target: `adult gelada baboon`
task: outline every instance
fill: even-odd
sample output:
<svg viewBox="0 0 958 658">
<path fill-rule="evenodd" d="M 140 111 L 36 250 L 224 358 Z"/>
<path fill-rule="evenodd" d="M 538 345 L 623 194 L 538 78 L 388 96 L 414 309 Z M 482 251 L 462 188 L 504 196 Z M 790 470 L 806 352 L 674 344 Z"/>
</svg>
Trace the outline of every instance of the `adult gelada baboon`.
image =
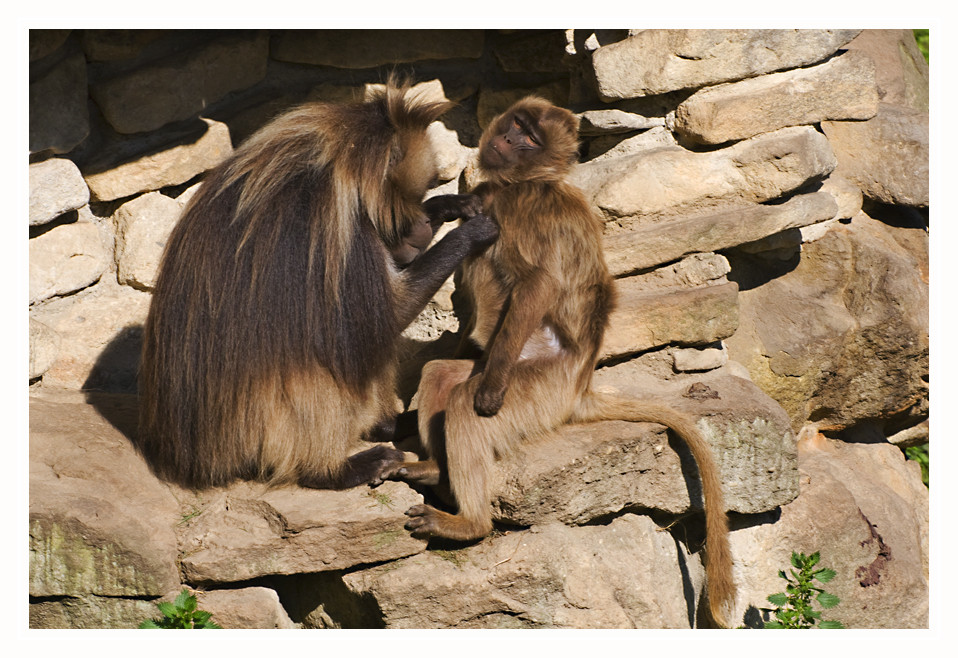
<svg viewBox="0 0 958 658">
<path fill-rule="evenodd" d="M 492 243 L 499 232 L 471 195 L 446 195 L 421 202 L 437 170 L 425 129 L 451 105 L 417 98 L 405 85 L 390 84 L 369 102 L 340 105 L 318 103 L 303 105 L 270 122 L 210 173 L 168 239 L 145 328 L 140 377 L 140 421 L 138 445 L 159 475 L 192 488 L 222 485 L 240 477 L 319 488 L 347 488 L 370 480 L 386 465 L 400 461 L 403 454 L 383 444 L 351 456 L 362 436 L 391 427 L 395 413 L 396 344 L 400 334 L 465 257 Z M 425 252 L 440 223 L 459 217 L 469 219 Z"/>
<path fill-rule="evenodd" d="M 578 121 L 572 113 L 532 96 L 517 103 L 490 125 L 480 139 L 480 167 L 487 180 L 474 190 L 501 229 L 499 240 L 486 251 L 464 260 L 461 278 L 473 308 L 467 334 L 484 352 L 482 359 L 434 361 L 425 365 L 418 393 L 420 438 L 433 459 L 393 466 L 385 475 L 430 484 L 448 484 L 459 509 L 455 515 L 424 504 L 409 509 L 407 528 L 420 535 L 470 540 L 485 536 L 493 529 L 489 475 L 496 457 L 565 423 L 604 420 L 648 421 L 668 425 L 687 443 L 696 460 L 703 485 L 706 513 L 708 586 L 711 615 L 723 626 L 735 594 L 721 481 L 710 447 L 690 417 L 660 403 L 601 395 L 590 388 L 613 301 L 613 285 L 604 260 L 601 222 L 578 189 L 565 180 L 576 158 Z"/>
</svg>

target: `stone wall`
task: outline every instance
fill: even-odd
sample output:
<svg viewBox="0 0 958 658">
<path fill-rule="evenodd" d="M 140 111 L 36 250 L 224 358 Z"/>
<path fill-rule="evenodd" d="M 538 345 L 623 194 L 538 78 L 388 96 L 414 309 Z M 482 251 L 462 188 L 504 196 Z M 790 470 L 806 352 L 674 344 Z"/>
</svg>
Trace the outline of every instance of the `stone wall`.
<svg viewBox="0 0 958 658">
<path fill-rule="evenodd" d="M 568 428 L 500 463 L 495 510 L 499 531 L 471 548 L 427 545 L 402 531 L 403 511 L 425 495 L 401 483 L 341 492 L 266 489 L 250 483 L 197 494 L 155 480 L 126 438 L 135 431 L 136 373 L 140 334 L 163 244 L 204 173 L 271 117 L 301 101 L 358 99 L 395 69 L 459 105 L 430 130 L 440 158 L 443 193 L 468 190 L 479 133 L 492 116 L 525 94 L 538 93 L 580 114 L 583 158 L 572 176 L 606 221 L 605 248 L 620 296 L 594 385 L 634 396 L 657 396 L 696 416 L 717 452 L 726 487 L 740 595 L 736 618 L 753 622 L 792 551 L 821 551 L 825 563 L 840 572 L 831 589 L 844 600 L 831 616 L 855 627 L 928 626 L 928 492 L 898 447 L 928 442 L 928 70 L 908 30 L 183 31 L 51 30 L 30 32 L 30 149 L 31 625 L 37 627 L 130 627 L 152 612 L 149 600 L 177 592 L 181 583 L 205 590 L 200 604 L 233 627 L 685 627 L 701 625 L 701 497 L 690 456 L 657 425 L 609 422 Z M 449 353 L 458 329 L 457 300 L 451 279 L 405 334 L 400 399 L 409 404 L 423 362 Z"/>
</svg>

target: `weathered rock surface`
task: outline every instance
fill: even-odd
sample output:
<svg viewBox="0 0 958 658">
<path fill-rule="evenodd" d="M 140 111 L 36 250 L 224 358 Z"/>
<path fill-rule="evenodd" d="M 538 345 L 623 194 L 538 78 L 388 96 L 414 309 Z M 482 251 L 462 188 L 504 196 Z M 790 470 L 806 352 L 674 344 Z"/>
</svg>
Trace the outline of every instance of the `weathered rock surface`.
<svg viewBox="0 0 958 658">
<path fill-rule="evenodd" d="M 273 39 L 270 52 L 271 56 L 282 61 L 304 64 L 350 68 L 366 68 L 381 65 L 432 59 L 463 58 L 479 58 L 482 53 L 484 39 L 483 30 L 379 30 L 289 30 Z"/>
<path fill-rule="evenodd" d="M 127 134 L 154 130 L 166 124 L 194 117 L 211 103 L 232 91 L 248 87 L 262 80 L 267 70 L 269 39 L 267 33 L 260 33 L 251 39 L 240 36 L 226 36 L 195 49 L 182 53 L 177 62 L 141 67 L 91 85 L 90 92 L 106 119 L 118 133 Z"/>
<path fill-rule="evenodd" d="M 834 218 L 838 212 L 838 207 L 832 194 L 824 191 L 798 195 L 781 204 L 738 204 L 724 210 L 710 211 L 684 216 L 663 218 L 654 223 L 647 223 L 621 230 L 614 226 L 609 226 L 604 237 L 605 252 L 610 269 L 616 275 L 629 268 L 640 270 L 670 262 L 694 253 L 706 253 L 752 242 L 781 232 Z"/>
<path fill-rule="evenodd" d="M 225 629 L 289 629 L 295 627 L 282 605 L 275 590 L 263 587 L 248 587 L 234 590 L 198 591 L 193 593 L 197 598 L 197 607 L 212 614 L 212 620 Z M 176 594 L 172 594 L 169 599 L 175 599 Z"/>
<path fill-rule="evenodd" d="M 600 353 L 601 360 L 643 351 L 672 342 L 690 345 L 708 345 L 734 332 L 737 325 L 737 287 L 724 278 L 729 266 L 723 257 L 712 254 L 698 254 L 654 271 L 615 280 L 617 307 L 613 310 Z"/>
<path fill-rule="evenodd" d="M 96 283 L 111 264 L 112 254 L 108 236 L 96 223 L 76 222 L 55 227 L 30 241 L 29 248 L 29 299 L 31 304 L 59 295 L 63 295 L 77 291 Z"/>
<path fill-rule="evenodd" d="M 893 446 L 843 443 L 818 436 L 799 443 L 799 466 L 802 495 L 782 508 L 779 520 L 732 532 L 731 546 L 737 565 L 740 611 L 749 604 L 759 608 L 771 607 L 764 597 L 784 589 L 784 581 L 776 576 L 779 569 L 787 569 L 791 552 L 821 553 L 820 566 L 832 568 L 838 573 L 824 588 L 841 599 L 839 606 L 824 611 L 824 618 L 842 621 L 847 628 L 925 628 L 929 627 L 928 489 L 922 484 L 918 464 L 906 461 L 898 448 Z"/>
<path fill-rule="evenodd" d="M 173 143 L 155 151 L 101 172 L 85 173 L 85 179 L 95 199 L 101 201 L 108 201 L 183 183 L 211 168 L 231 154 L 232 148 L 228 129 L 225 124 L 206 119 L 206 131 L 194 141 Z"/>
<path fill-rule="evenodd" d="M 360 487 L 344 491 L 316 491 L 296 487 L 268 490 L 265 486 L 241 482 L 227 489 L 207 492 L 195 503 L 199 514 L 179 530 L 182 574 L 192 584 L 244 581 L 266 575 L 305 573 L 345 569 L 362 564 L 385 562 L 423 551 L 427 542 L 412 537 L 403 529 L 405 509 L 423 501 L 422 496 L 401 482 L 388 482 L 375 489 Z"/>
<path fill-rule="evenodd" d="M 513 72 L 539 72 L 562 73 L 567 72 L 568 66 L 563 57 L 566 43 L 566 35 L 561 30 L 535 30 L 528 34 L 518 34 L 505 39 L 501 38 L 496 41 L 493 50 L 496 59 L 501 65 L 504 71 Z"/>
<path fill-rule="evenodd" d="M 168 34 L 167 30 L 157 29 L 140 29 L 134 30 L 112 29 L 88 29 L 82 31 L 80 36 L 84 52 L 88 59 L 96 62 L 113 61 L 136 58 L 141 55 L 145 48 Z"/>
<path fill-rule="evenodd" d="M 663 126 L 657 126 L 633 136 L 623 139 L 617 135 L 606 135 L 592 140 L 589 144 L 588 161 L 594 163 L 613 158 L 632 155 L 658 148 L 678 146 L 674 134 Z"/>
<path fill-rule="evenodd" d="M 873 61 L 866 55 L 858 52 L 847 52 L 816 66 L 766 75 L 741 81 L 704 88 L 694 94 L 676 108 L 675 127 L 678 132 L 700 143 L 714 144 L 743 139 L 789 126 L 808 125 L 827 120 L 870 119 L 876 115 L 879 101 Z"/>
<path fill-rule="evenodd" d="M 791 127 L 754 137 L 721 150 L 698 153 L 679 148 L 661 148 L 631 156 L 578 165 L 573 171 L 572 180 L 583 189 L 589 199 L 609 218 L 632 218 L 641 216 L 643 222 L 659 216 L 683 214 L 737 201 L 762 202 L 777 198 L 813 180 L 823 178 L 833 170 L 837 163 L 826 138 L 811 127 Z"/>
<path fill-rule="evenodd" d="M 820 239 L 804 246 L 800 255 L 777 266 L 778 275 L 768 261 L 730 255 L 734 279 L 740 281 L 740 328 L 727 342 L 731 358 L 747 366 L 753 380 L 786 409 L 796 430 L 807 422 L 816 422 L 821 429 L 838 431 L 867 419 L 882 423 L 915 415 L 919 421 L 928 402 L 928 320 L 927 233 L 922 229 L 894 228 L 860 214 L 847 225 L 837 225 Z"/>
<path fill-rule="evenodd" d="M 181 215 L 183 203 L 157 192 L 142 195 L 120 206 L 114 215 L 117 231 L 117 277 L 119 282 L 142 290 L 152 290 L 164 248 L 171 232 Z"/>
<path fill-rule="evenodd" d="M 114 391 L 134 391 L 139 360 L 141 329 L 149 308 L 150 295 L 116 283 L 111 277 L 104 277 L 99 283 L 68 298 L 50 299 L 32 310 L 31 317 L 46 325 L 62 337 L 58 358 L 44 374 L 44 385 L 77 389 L 88 387 Z"/>
<path fill-rule="evenodd" d="M 668 438 L 662 425 L 607 420 L 600 423 L 567 425 L 541 441 L 520 447 L 514 455 L 499 462 L 493 484 L 495 517 L 501 521 L 526 526 L 556 520 L 569 525 L 579 525 L 630 509 L 656 509 L 676 514 L 702 509 L 701 487 L 694 461 L 681 440 Z M 783 410 L 752 383 L 721 371 L 677 377 L 673 381 L 649 380 L 628 363 L 600 370 L 594 383 L 597 389 L 630 399 L 655 399 L 692 416 L 712 446 L 722 473 L 727 509 L 745 513 L 765 512 L 792 500 L 798 493 L 794 438 Z"/>
<path fill-rule="evenodd" d="M 75 210 L 87 204 L 90 196 L 89 190 L 79 170 L 72 161 L 62 158 L 54 158 L 29 166 L 29 222 L 31 226 L 44 224 L 71 210 Z"/>
<path fill-rule="evenodd" d="M 33 29 L 29 31 L 28 39 L 29 43 L 29 61 L 34 62 L 42 59 L 52 54 L 63 45 L 72 31 L 68 29 Z"/>
<path fill-rule="evenodd" d="M 929 118 L 927 112 L 881 103 L 877 117 L 864 122 L 842 121 L 824 121 L 821 126 L 838 159 L 838 173 L 857 184 L 867 197 L 886 204 L 927 207 L 929 202 Z"/>
<path fill-rule="evenodd" d="M 45 394 L 30 399 L 30 595 L 36 597 L 139 597 L 160 596 L 178 585 L 179 575 L 176 566 L 177 550 L 174 526 L 179 519 L 179 505 L 170 490 L 155 480 L 128 440 L 77 393 Z M 130 423 L 128 411 L 111 405 L 109 413 L 127 413 L 126 422 Z"/>
<path fill-rule="evenodd" d="M 580 122 L 579 133 L 583 136 L 620 133 L 647 129 L 659 126 L 664 126 L 665 122 L 663 118 L 657 117 L 646 117 L 638 114 L 617 109 L 610 109 L 606 110 L 589 110 L 579 114 Z"/>
<path fill-rule="evenodd" d="M 88 99 L 86 62 L 81 52 L 67 54 L 53 67 L 29 82 L 29 148 L 31 153 L 46 151 L 54 153 L 68 153 L 89 135 L 90 125 L 87 105 Z"/>
<path fill-rule="evenodd" d="M 885 103 L 907 107 L 921 111 L 927 111 L 929 102 L 929 75 L 928 64 L 917 46 L 913 30 L 909 29 L 865 29 L 845 47 L 851 51 L 863 52 L 875 62 L 877 86 L 880 100 Z"/>
<path fill-rule="evenodd" d="M 809 65 L 826 59 L 858 34 L 860 30 L 661 30 L 642 30 L 625 40 L 599 48 L 594 54 L 592 60 L 600 96 L 605 100 L 643 96 L 737 80 L 775 71 Z"/>
<path fill-rule="evenodd" d="M 676 348 L 672 351 L 674 369 L 678 372 L 703 372 L 720 368 L 728 363 L 728 353 L 722 341 L 713 345 L 702 347 Z"/>
<path fill-rule="evenodd" d="M 43 375 L 55 361 L 58 355 L 61 342 L 59 334 L 44 324 L 30 317 L 29 322 L 29 379 L 33 380 Z"/>
<path fill-rule="evenodd" d="M 151 601 L 110 597 L 98 597 L 93 595 L 82 598 L 41 599 L 30 602 L 28 616 L 30 629 L 135 629 L 146 619 L 158 616 L 157 608 Z"/>
<path fill-rule="evenodd" d="M 738 326 L 737 285 L 733 282 L 669 292 L 647 292 L 634 285 L 630 278 L 616 280 L 616 292 L 620 305 L 610 316 L 609 326 L 600 349 L 600 360 L 629 355 L 673 342 L 686 345 L 709 344 L 732 335 Z"/>
<path fill-rule="evenodd" d="M 342 598 L 359 599 L 363 607 L 336 620 L 343 627 L 369 624 L 369 606 L 376 605 L 375 615 L 386 628 L 690 628 L 694 619 L 694 591 L 701 589 L 702 569 L 696 558 L 687 556 L 677 542 L 646 517 L 628 514 L 605 525 L 571 528 L 557 522 L 489 539 L 473 547 L 452 551 L 429 551 L 395 563 L 344 575 L 347 591 Z"/>
</svg>

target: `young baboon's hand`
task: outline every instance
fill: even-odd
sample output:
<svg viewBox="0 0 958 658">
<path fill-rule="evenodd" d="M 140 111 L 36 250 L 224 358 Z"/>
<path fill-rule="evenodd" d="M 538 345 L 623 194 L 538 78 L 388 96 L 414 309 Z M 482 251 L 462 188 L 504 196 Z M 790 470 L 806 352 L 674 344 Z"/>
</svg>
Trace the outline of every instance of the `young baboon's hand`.
<svg viewBox="0 0 958 658">
<path fill-rule="evenodd" d="M 449 194 L 447 195 L 438 195 L 426 200 L 423 204 L 423 209 L 431 221 L 448 221 L 460 218 L 468 220 L 482 213 L 482 203 L 478 196 L 471 194 Z"/>
<path fill-rule="evenodd" d="M 475 395 L 474 402 L 474 409 L 479 416 L 489 417 L 497 414 L 503 403 L 505 393 L 505 389 L 496 389 L 486 385 L 484 380 L 480 385 Z"/>
<path fill-rule="evenodd" d="M 457 216 L 465 220 L 471 219 L 483 213 L 483 205 L 479 196 L 472 194 L 462 194 L 460 195 L 449 195 L 457 197 L 459 206 Z"/>
<path fill-rule="evenodd" d="M 470 237 L 473 253 L 478 253 L 494 242 L 499 237 L 499 228 L 496 222 L 490 217 L 484 214 L 478 214 L 469 221 L 463 224 L 456 230 L 465 232 Z"/>
</svg>

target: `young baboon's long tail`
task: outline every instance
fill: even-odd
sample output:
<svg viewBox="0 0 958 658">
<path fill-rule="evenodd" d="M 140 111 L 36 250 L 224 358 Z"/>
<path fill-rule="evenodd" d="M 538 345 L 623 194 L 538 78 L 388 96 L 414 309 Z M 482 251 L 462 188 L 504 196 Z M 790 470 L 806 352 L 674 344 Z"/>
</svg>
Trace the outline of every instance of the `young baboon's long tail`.
<svg viewBox="0 0 958 658">
<path fill-rule="evenodd" d="M 571 420 L 575 422 L 589 422 L 603 420 L 621 420 L 635 422 L 652 422 L 668 426 L 687 444 L 697 464 L 702 484 L 706 521 L 706 571 L 710 612 L 715 622 L 724 627 L 728 627 L 727 621 L 735 601 L 736 589 L 732 574 L 732 560 L 728 537 L 728 529 L 721 478 L 710 446 L 690 416 L 665 405 L 654 401 L 626 399 L 590 391 L 582 399 Z"/>
</svg>

